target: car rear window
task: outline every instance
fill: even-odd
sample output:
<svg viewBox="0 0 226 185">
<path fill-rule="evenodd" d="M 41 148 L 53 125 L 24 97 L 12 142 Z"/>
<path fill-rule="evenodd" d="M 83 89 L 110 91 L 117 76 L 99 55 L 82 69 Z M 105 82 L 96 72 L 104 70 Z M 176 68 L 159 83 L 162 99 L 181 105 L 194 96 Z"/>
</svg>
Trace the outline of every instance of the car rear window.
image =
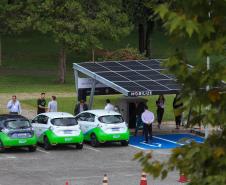
<svg viewBox="0 0 226 185">
<path fill-rule="evenodd" d="M 23 129 L 30 128 L 31 126 L 30 122 L 27 120 L 8 120 L 4 122 L 4 126 L 9 129 Z"/>
<path fill-rule="evenodd" d="M 56 119 L 52 119 L 51 122 L 53 125 L 58 126 L 73 126 L 78 124 L 75 118 L 54 118 Z"/>
<path fill-rule="evenodd" d="M 115 124 L 124 122 L 124 121 L 121 115 L 105 115 L 107 116 L 102 116 L 98 118 L 99 121 L 103 123 L 110 124 Z"/>
</svg>

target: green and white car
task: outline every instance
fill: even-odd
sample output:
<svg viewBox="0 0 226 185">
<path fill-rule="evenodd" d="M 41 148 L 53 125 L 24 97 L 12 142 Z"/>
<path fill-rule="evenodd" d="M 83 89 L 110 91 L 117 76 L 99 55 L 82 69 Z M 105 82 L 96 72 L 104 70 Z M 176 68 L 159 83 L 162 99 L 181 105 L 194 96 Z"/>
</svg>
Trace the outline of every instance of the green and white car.
<svg viewBox="0 0 226 185">
<path fill-rule="evenodd" d="M 43 113 L 36 116 L 32 121 L 32 125 L 38 138 L 38 142 L 42 144 L 46 150 L 50 149 L 55 145 L 76 145 L 77 150 L 78 149 L 82 149 L 83 147 L 83 135 L 77 122 L 74 116 L 71 114 L 63 112 L 50 112 L 46 113 Z"/>
<path fill-rule="evenodd" d="M 127 146 L 129 141 L 129 131 L 127 125 L 120 114 L 116 112 L 112 111 L 100 110 L 89 110 L 81 113 L 76 116 L 76 120 L 77 120 L 84 135 L 84 140 L 86 141 L 90 141 L 91 145 L 94 147 L 98 146 L 100 143 L 111 142 L 121 142 L 122 146 Z"/>
<path fill-rule="evenodd" d="M 6 115 L 0 115 L 0 151 L 2 152 L 7 148 L 22 147 L 26 147 L 28 148 L 30 152 L 34 152 L 36 149 L 37 139 L 34 133 L 34 131 L 28 119 L 20 115 L 10 115 L 4 114 Z"/>
</svg>

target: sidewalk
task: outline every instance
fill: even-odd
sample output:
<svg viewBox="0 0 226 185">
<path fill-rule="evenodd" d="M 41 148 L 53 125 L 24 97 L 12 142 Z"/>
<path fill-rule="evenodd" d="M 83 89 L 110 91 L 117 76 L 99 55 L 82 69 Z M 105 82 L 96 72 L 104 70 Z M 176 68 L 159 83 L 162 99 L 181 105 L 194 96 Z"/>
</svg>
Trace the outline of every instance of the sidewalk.
<svg viewBox="0 0 226 185">
<path fill-rule="evenodd" d="M 202 136 L 206 135 L 205 134 L 205 128 L 203 126 L 200 128 L 196 127 L 192 128 L 186 128 L 185 126 L 181 126 L 180 129 L 176 129 L 176 126 L 174 121 L 170 121 L 166 122 L 162 122 L 160 130 L 157 126 L 157 123 L 154 123 L 153 126 L 153 134 L 158 135 L 156 134 L 161 134 L 184 133 L 192 133 Z M 212 127 L 208 129 L 210 133 L 217 130 L 217 129 Z M 130 129 L 132 135 L 134 135 L 135 129 Z M 139 130 L 139 134 L 142 134 L 142 130 Z"/>
</svg>

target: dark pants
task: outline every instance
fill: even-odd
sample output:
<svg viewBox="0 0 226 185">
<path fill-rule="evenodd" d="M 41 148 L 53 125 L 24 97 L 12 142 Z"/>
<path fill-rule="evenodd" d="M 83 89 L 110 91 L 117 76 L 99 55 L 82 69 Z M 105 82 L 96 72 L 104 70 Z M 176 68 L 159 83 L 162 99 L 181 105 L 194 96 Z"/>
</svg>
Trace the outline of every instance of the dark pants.
<svg viewBox="0 0 226 185">
<path fill-rule="evenodd" d="M 135 135 L 136 136 L 139 129 L 142 128 L 143 131 L 144 127 L 143 129 L 143 123 L 141 117 L 142 116 L 137 116 L 136 118 L 136 122 Z M 144 135 L 144 130 L 143 133 Z"/>
<path fill-rule="evenodd" d="M 164 112 L 164 109 L 162 108 L 158 108 L 157 111 L 157 116 L 158 124 L 160 125 L 161 124 Z"/>
<path fill-rule="evenodd" d="M 180 126 L 181 125 L 182 115 L 177 116 L 175 118 L 176 126 Z"/>
<path fill-rule="evenodd" d="M 144 124 L 144 129 L 145 141 L 148 142 L 148 134 L 150 137 L 151 140 L 152 138 L 152 124 Z"/>
</svg>

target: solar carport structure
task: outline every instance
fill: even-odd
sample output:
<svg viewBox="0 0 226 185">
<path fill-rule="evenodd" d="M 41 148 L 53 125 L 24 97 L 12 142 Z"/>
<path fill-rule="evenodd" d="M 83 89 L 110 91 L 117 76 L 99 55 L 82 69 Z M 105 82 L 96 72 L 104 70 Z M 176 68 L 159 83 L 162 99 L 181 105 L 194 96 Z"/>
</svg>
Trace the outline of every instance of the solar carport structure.
<svg viewBox="0 0 226 185">
<path fill-rule="evenodd" d="M 75 76 L 76 88 L 78 91 L 78 72 L 79 72 L 93 79 L 93 82 L 90 95 L 91 95 L 90 106 L 92 105 L 93 97 L 95 90 L 95 83 L 99 82 L 121 93 L 126 96 L 144 96 L 164 94 L 173 94 L 177 93 L 180 89 L 180 85 L 176 81 L 173 75 L 166 74 L 166 70 L 161 64 L 161 60 L 152 59 L 150 60 L 122 61 L 116 61 L 92 62 L 74 63 L 73 66 Z"/>
</svg>

